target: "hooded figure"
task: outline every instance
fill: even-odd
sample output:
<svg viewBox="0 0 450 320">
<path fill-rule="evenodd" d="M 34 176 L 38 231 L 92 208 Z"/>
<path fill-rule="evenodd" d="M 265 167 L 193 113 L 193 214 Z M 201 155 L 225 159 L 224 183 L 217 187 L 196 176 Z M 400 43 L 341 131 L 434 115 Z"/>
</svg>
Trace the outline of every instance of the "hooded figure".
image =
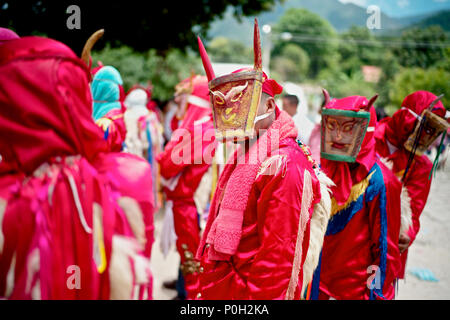
<svg viewBox="0 0 450 320">
<path fill-rule="evenodd" d="M 104 138 L 107 142 L 109 150 L 114 151 L 121 151 L 126 137 L 126 127 L 123 117 L 123 113 L 125 109 L 123 105 L 124 95 L 122 78 L 118 70 L 111 66 L 106 66 L 100 68 L 95 74 L 92 81 L 91 88 L 93 100 L 93 117 L 97 125 L 101 127 L 104 132 Z"/>
<path fill-rule="evenodd" d="M 396 178 L 376 157 L 374 147 L 374 132 L 376 124 L 376 114 L 373 105 L 377 95 L 369 101 L 363 96 L 354 96 L 330 100 L 325 89 L 326 103 L 322 110 L 321 165 L 323 169 L 336 185 L 332 189 L 332 210 L 324 241 L 320 272 L 320 299 L 392 299 L 394 295 L 394 283 L 399 267 L 399 254 L 397 245 L 400 220 L 400 185 Z"/>
<path fill-rule="evenodd" d="M 401 210 L 400 248 L 402 265 L 398 278 L 404 278 L 408 248 L 413 243 L 420 229 L 420 223 L 419 218 L 425 206 L 430 189 L 432 164 L 426 155 L 421 154 L 438 136 L 447 130 L 448 126 L 444 118 L 446 111 L 440 100 L 428 111 L 426 111 L 437 97 L 429 91 L 417 91 L 407 96 L 404 100 L 401 108 L 390 117 L 385 118 L 379 124 L 375 133 L 376 151 L 391 170 L 402 181 Z M 411 142 L 416 138 L 415 129 L 418 128 L 425 112 L 429 112 L 434 115 L 428 114 L 427 118 L 435 121 L 427 121 L 418 140 L 418 147 L 413 158 L 411 152 Z M 408 171 L 404 174 L 408 166 Z M 408 164 L 411 157 L 412 161 Z"/>
<path fill-rule="evenodd" d="M 184 279 L 184 285 L 188 299 L 194 298 L 196 293 L 198 268 L 194 258 L 200 239 L 200 230 L 198 213 L 194 197 L 195 193 L 198 188 L 203 177 L 211 165 L 207 158 L 212 159 L 214 155 L 216 145 L 214 137 L 214 129 L 210 103 L 209 103 L 207 79 L 201 76 L 192 75 L 177 85 L 175 99 L 183 119 L 178 129 L 173 132 L 171 139 L 157 158 L 163 180 L 163 189 L 167 199 L 166 208 L 166 219 L 165 226 L 170 225 L 172 214 L 170 207 L 173 211 L 173 224 L 175 233 L 177 237 L 176 244 L 181 260 L 181 272 Z M 163 251 L 170 245 L 163 242 Z"/>
<path fill-rule="evenodd" d="M 220 176 L 211 205 L 207 223 L 196 256 L 200 261 L 198 299 L 299 299 L 306 284 L 310 282 L 313 271 L 318 263 L 323 237 L 329 213 L 329 196 L 326 185 L 331 183 L 315 164 L 306 147 L 296 142 L 297 130 L 291 117 L 275 105 L 274 96 L 281 93 L 283 87 L 262 73 L 259 29 L 255 18 L 254 48 L 255 66 L 250 70 L 239 70 L 231 74 L 216 78 L 203 46 L 199 39 L 200 50 L 205 70 L 209 80 L 210 96 L 212 102 L 217 139 L 236 142 L 239 146 L 229 159 Z M 313 224 L 312 217 L 317 220 Z"/>
<path fill-rule="evenodd" d="M 134 154 L 147 160 L 150 164 L 152 168 L 152 179 L 154 183 L 154 189 L 155 203 L 159 203 L 157 195 L 160 180 L 159 173 L 159 166 L 155 158 L 162 152 L 163 144 L 163 129 L 155 112 L 148 109 L 147 106 L 150 95 L 148 91 L 142 87 L 136 86 L 130 90 L 125 99 L 124 104 L 127 108 L 124 114 L 124 118 L 127 133 L 126 135 L 124 151 L 130 153 Z"/>
<path fill-rule="evenodd" d="M 89 88 L 89 69 L 66 45 L 51 39 L 36 37 L 26 37 L 0 45 L 0 148 L 3 159 L 19 170 L 20 177 L 5 170 L 0 173 L 0 297 L 11 299 L 111 299 L 152 298 L 151 275 L 149 267 L 150 250 L 153 239 L 153 207 L 150 168 L 146 162 L 130 155 L 109 153 L 103 139 L 103 134 L 92 118 L 92 99 Z"/>
</svg>

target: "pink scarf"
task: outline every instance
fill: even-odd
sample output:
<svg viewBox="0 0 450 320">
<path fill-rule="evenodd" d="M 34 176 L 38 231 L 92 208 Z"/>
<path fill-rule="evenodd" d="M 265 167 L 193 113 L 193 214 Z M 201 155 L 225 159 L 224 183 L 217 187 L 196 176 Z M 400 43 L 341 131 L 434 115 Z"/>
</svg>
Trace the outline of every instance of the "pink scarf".
<svg viewBox="0 0 450 320">
<path fill-rule="evenodd" d="M 285 111 L 276 111 L 277 118 L 263 135 L 252 145 L 247 153 L 243 154 L 242 148 L 237 149 L 226 165 L 218 183 L 217 190 L 212 201 L 211 208 L 204 234 L 196 256 L 200 258 L 202 249 L 206 242 L 212 245 L 209 255 L 209 260 L 229 260 L 231 256 L 235 254 L 241 239 L 243 218 L 251 190 L 262 162 L 267 158 L 269 154 L 273 155 L 275 151 L 279 149 L 280 141 L 289 138 L 295 139 L 297 135 L 297 129 L 291 118 Z"/>
</svg>

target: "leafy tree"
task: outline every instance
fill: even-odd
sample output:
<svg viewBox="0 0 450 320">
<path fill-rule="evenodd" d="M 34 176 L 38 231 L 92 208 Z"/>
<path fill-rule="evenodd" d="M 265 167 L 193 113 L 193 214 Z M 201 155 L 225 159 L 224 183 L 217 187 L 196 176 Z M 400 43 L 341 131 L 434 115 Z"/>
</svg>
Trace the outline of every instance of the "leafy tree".
<svg viewBox="0 0 450 320">
<path fill-rule="evenodd" d="M 438 68 L 443 69 L 448 72 L 450 72 L 450 46 L 445 49 L 444 54 L 445 58 L 441 60 L 436 62 L 435 67 Z"/>
<path fill-rule="evenodd" d="M 339 44 L 338 51 L 340 54 L 342 60 L 341 67 L 347 74 L 351 74 L 352 72 L 359 71 L 363 65 L 369 65 L 382 66 L 387 49 L 383 48 L 381 43 L 375 38 L 368 28 L 364 27 L 352 26 L 349 30 L 340 35 L 341 40 Z"/>
<path fill-rule="evenodd" d="M 281 81 L 286 81 L 299 82 L 303 81 L 307 77 L 310 63 L 310 60 L 308 55 L 302 48 L 295 44 L 291 43 L 283 47 L 281 54 L 272 59 L 271 64 L 271 70 L 277 74 Z"/>
<path fill-rule="evenodd" d="M 355 72 L 350 76 L 343 72 L 336 72 L 329 70 L 323 70 L 318 76 L 320 85 L 328 90 L 331 96 L 337 98 L 342 98 L 348 96 L 357 95 L 361 95 L 370 98 L 376 93 L 377 93 L 375 83 L 365 82 L 362 72 Z"/>
<path fill-rule="evenodd" d="M 439 26 L 431 26 L 425 29 L 417 27 L 408 29 L 403 32 L 400 40 L 407 43 L 406 47 L 395 48 L 393 51 L 398 58 L 400 64 L 405 67 L 414 67 L 429 68 L 446 57 L 446 50 L 445 46 L 435 46 L 438 45 L 447 43 L 448 38 L 443 29 Z"/>
<path fill-rule="evenodd" d="M 210 42 L 208 46 L 208 53 L 212 60 L 216 62 L 237 63 L 246 63 L 250 64 L 253 63 L 254 57 L 253 52 L 253 48 L 247 47 L 241 42 L 223 37 L 217 37 Z"/>
<path fill-rule="evenodd" d="M 0 0 L 0 19 L 3 27 L 10 27 L 17 31 L 20 36 L 28 35 L 38 32 L 68 44 L 75 52 L 79 54 L 86 39 L 95 31 L 101 28 L 105 28 L 105 40 L 98 45 L 102 46 L 107 42 L 113 47 L 118 47 L 126 45 L 143 52 L 151 48 L 156 49 L 160 53 L 165 53 L 172 48 L 179 48 L 183 50 L 189 47 L 197 49 L 196 38 L 197 34 L 205 35 L 212 21 L 223 16 L 226 9 L 230 6 L 234 8 L 235 17 L 253 16 L 265 10 L 271 10 L 278 0 L 191 0 L 183 2 L 172 0 L 156 1 L 118 0 L 61 0 L 57 1 L 43 0 Z M 65 25 L 70 15 L 65 12 L 70 5 L 78 5 L 81 10 L 81 30 L 69 30 Z"/>
<path fill-rule="evenodd" d="M 111 65 L 117 68 L 121 74 L 124 81 L 124 87 L 126 91 L 135 84 L 141 84 L 145 85 L 150 80 L 153 85 L 153 97 L 160 100 L 167 100 L 173 97 L 174 90 L 174 86 L 182 80 L 190 75 L 191 70 L 197 73 L 203 72 L 199 58 L 190 51 L 186 54 L 177 49 L 170 50 L 166 57 L 158 56 L 156 50 L 152 49 L 143 53 L 135 52 L 129 47 L 111 48 L 108 44 L 103 50 L 92 52 L 93 61 L 95 66 L 97 61 L 101 61 L 104 65 Z"/>
<path fill-rule="evenodd" d="M 337 52 L 336 33 L 330 23 L 316 14 L 304 9 L 292 8 L 287 10 L 274 27 L 274 33 L 282 34 L 288 32 L 293 36 L 290 42 L 298 43 L 306 52 L 310 59 L 310 76 L 315 77 L 322 68 L 334 68 L 339 59 Z M 281 39 L 275 41 L 274 56 L 281 54 L 283 48 L 289 43 Z"/>
<path fill-rule="evenodd" d="M 390 103 L 388 113 L 392 113 L 400 107 L 403 100 L 406 96 L 418 90 L 427 90 L 437 95 L 444 94 L 444 96 L 441 100 L 446 108 L 450 110 L 450 85 L 449 81 L 450 77 L 450 72 L 441 69 L 433 68 L 426 70 L 419 68 L 404 68 L 389 84 L 389 93 Z"/>
<path fill-rule="evenodd" d="M 377 88 L 376 90 L 380 97 L 377 100 L 377 105 L 383 107 L 389 105 L 390 101 L 389 100 L 389 87 L 387 84 L 399 73 L 401 68 L 396 57 L 389 48 L 383 55 L 383 60 L 380 66 L 382 70 L 381 76 L 376 86 Z"/>
</svg>

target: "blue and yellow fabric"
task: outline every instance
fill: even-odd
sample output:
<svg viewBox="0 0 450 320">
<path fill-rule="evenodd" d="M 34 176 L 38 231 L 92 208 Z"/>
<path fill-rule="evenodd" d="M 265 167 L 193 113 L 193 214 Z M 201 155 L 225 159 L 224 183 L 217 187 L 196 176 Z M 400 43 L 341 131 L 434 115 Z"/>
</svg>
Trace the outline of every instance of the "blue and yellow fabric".
<svg viewBox="0 0 450 320">
<path fill-rule="evenodd" d="M 368 177 L 359 183 L 353 186 L 348 202 L 341 206 L 337 206 L 335 202 L 332 202 L 332 217 L 329 222 L 326 235 L 333 235 L 343 230 L 355 214 L 364 207 L 364 202 L 371 202 L 375 197 L 379 196 L 379 203 L 380 221 L 381 229 L 379 241 L 380 257 L 380 273 L 381 287 L 371 289 L 371 299 L 375 299 L 375 293 L 379 298 L 384 298 L 382 290 L 386 276 L 387 256 L 387 215 L 386 206 L 387 202 L 386 195 L 386 189 L 381 169 L 376 163 L 370 171 Z"/>
</svg>

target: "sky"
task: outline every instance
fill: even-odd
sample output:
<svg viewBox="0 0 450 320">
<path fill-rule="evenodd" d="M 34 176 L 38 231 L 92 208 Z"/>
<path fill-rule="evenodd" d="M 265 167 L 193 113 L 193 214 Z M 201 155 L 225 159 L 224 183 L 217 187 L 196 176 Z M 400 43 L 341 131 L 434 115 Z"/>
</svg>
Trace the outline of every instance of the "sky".
<svg viewBox="0 0 450 320">
<path fill-rule="evenodd" d="M 450 0 L 337 0 L 343 3 L 353 3 L 359 6 L 363 7 L 367 7 L 370 5 L 377 5 L 380 7 L 381 11 L 392 17 L 401 17 L 425 14 L 445 9 L 450 11 Z"/>
</svg>

